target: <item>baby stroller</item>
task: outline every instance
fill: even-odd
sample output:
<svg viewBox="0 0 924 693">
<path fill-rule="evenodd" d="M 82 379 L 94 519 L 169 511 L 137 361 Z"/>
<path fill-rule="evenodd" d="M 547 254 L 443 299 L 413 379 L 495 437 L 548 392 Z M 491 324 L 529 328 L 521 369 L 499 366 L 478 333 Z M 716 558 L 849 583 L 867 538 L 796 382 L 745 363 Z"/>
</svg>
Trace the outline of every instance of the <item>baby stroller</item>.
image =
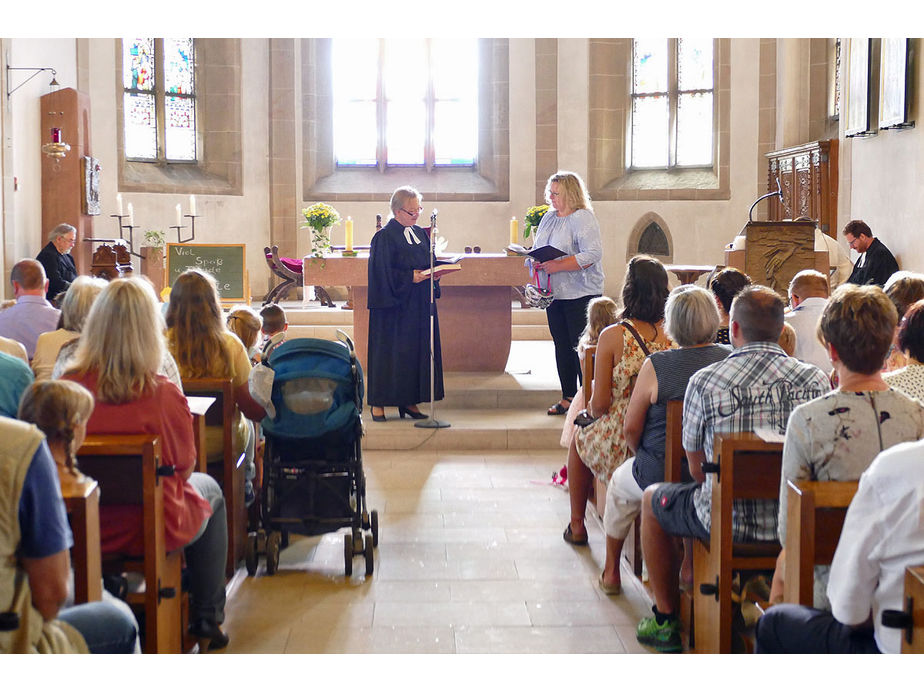
<svg viewBox="0 0 924 693">
<path fill-rule="evenodd" d="M 362 424 L 363 376 L 352 342 L 346 334 L 338 330 L 341 341 L 302 338 L 284 341 L 263 363 L 274 371 L 271 400 L 276 414 L 264 418 L 262 424 L 265 434 L 264 469 L 260 519 L 263 526 L 248 536 L 246 563 L 249 576 L 256 573 L 259 554 L 265 554 L 267 574 L 273 575 L 277 570 L 281 545 L 288 543 L 289 532 L 307 535 L 321 534 L 349 526 L 350 532 L 344 535 L 344 564 L 346 576 L 351 576 L 354 555 L 365 555 L 365 575 L 373 573 L 373 549 L 378 543 L 378 515 L 377 510 L 367 511 L 361 451 Z"/>
</svg>

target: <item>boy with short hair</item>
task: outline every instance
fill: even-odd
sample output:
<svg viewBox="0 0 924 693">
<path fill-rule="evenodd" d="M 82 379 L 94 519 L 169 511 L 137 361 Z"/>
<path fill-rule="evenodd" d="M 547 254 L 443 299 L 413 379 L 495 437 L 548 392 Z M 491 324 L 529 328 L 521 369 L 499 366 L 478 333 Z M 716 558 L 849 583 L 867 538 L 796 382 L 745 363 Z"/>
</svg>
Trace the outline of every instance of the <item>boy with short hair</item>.
<svg viewBox="0 0 924 693">
<path fill-rule="evenodd" d="M 262 320 L 262 327 L 261 331 L 264 337 L 261 348 L 263 358 L 267 358 L 277 346 L 283 342 L 285 338 L 285 333 L 288 327 L 285 312 L 281 307 L 275 304 L 270 304 L 263 307 L 260 312 Z"/>
</svg>

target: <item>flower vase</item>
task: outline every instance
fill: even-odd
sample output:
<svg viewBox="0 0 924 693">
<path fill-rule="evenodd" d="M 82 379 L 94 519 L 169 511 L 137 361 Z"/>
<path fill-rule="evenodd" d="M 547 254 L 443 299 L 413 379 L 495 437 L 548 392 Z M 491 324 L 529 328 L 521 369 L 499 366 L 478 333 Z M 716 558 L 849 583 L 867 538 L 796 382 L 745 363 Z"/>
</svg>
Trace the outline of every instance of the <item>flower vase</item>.
<svg viewBox="0 0 924 693">
<path fill-rule="evenodd" d="M 320 229 L 312 227 L 311 234 L 311 242 L 312 258 L 322 259 L 326 253 L 330 251 L 331 247 L 331 227 L 327 226 Z"/>
</svg>

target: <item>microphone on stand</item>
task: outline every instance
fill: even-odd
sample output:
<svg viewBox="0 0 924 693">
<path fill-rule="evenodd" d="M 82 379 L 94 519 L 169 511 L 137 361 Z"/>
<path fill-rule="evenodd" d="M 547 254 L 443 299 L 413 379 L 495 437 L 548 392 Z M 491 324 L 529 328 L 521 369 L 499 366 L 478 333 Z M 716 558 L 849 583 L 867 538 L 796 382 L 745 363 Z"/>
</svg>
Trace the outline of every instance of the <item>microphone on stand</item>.
<svg viewBox="0 0 924 693">
<path fill-rule="evenodd" d="M 430 414 L 428 419 L 416 421 L 414 425 L 420 428 L 445 428 L 450 427 L 450 423 L 437 420 L 435 416 L 435 316 L 436 312 L 435 299 L 435 284 L 434 271 L 437 229 L 437 210 L 433 209 L 430 219 L 429 249 L 430 261 L 430 391 Z"/>
</svg>

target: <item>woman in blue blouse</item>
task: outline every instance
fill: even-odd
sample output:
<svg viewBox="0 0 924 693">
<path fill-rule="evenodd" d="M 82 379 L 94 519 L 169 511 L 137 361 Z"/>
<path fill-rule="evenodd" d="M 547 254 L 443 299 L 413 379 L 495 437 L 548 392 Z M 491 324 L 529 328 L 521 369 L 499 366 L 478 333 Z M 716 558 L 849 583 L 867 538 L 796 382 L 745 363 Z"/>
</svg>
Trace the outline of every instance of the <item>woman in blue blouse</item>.
<svg viewBox="0 0 924 693">
<path fill-rule="evenodd" d="M 544 197 L 551 208 L 543 217 L 537 230 L 533 248 L 552 246 L 566 252 L 562 257 L 541 263 L 533 262 L 533 268 L 538 270 L 539 285 L 552 291 L 553 300 L 546 310 L 549 327 L 555 348 L 556 362 L 563 397 L 548 410 L 549 415 L 565 414 L 580 382 L 581 372 L 576 348 L 580 335 L 586 324 L 586 309 L 590 300 L 602 295 L 604 282 L 602 266 L 602 242 L 598 223 L 594 215 L 585 184 L 577 174 L 560 170 L 548 179 Z"/>
</svg>

